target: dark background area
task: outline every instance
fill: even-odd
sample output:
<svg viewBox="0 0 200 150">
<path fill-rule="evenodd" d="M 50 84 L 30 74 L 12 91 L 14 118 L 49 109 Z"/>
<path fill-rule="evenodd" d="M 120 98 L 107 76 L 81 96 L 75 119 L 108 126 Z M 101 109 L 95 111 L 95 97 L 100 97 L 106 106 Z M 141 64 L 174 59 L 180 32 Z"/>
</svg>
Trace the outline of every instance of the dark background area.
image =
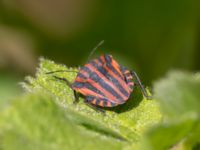
<svg viewBox="0 0 200 150">
<path fill-rule="evenodd" d="M 17 83 L 23 81 L 24 75 L 34 75 L 38 62 L 38 58 L 41 56 L 69 66 L 81 66 L 86 62 L 90 52 L 102 39 L 106 41 L 95 53 L 94 57 L 104 53 L 112 54 L 117 61 L 138 73 L 145 85 L 151 86 L 151 83 L 163 75 L 170 70 L 177 69 L 192 71 L 196 71 L 200 69 L 200 43 L 200 21 L 199 0 L 170 0 L 166 1 L 152 0 L 151 1 L 145 0 L 141 1 L 131 0 L 127 1 L 113 0 L 108 1 L 104 0 L 59 0 L 55 1 L 51 0 L 1 0 L 0 5 L 0 98 L 7 98 L 18 93 L 18 88 Z"/>
</svg>

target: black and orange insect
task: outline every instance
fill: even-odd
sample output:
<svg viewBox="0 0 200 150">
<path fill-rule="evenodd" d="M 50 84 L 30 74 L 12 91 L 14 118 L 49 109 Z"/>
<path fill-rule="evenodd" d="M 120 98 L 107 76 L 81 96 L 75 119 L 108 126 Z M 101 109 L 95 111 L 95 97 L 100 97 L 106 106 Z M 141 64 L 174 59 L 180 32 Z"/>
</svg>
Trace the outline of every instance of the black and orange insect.
<svg viewBox="0 0 200 150">
<path fill-rule="evenodd" d="M 113 107 L 118 105 L 123 104 L 129 99 L 130 95 L 132 92 L 135 85 L 133 79 L 135 79 L 137 83 L 140 87 L 143 93 L 148 98 L 147 94 L 136 73 L 132 71 L 130 71 L 124 67 L 119 65 L 113 58 L 111 55 L 103 55 L 98 58 L 92 60 L 88 63 L 86 64 L 80 69 L 74 82 L 71 86 L 73 90 L 80 93 L 86 97 L 86 102 L 89 103 L 103 107 Z"/>
<path fill-rule="evenodd" d="M 101 56 L 97 58 L 90 61 L 80 68 L 76 77 L 73 83 L 70 83 L 67 79 L 54 76 L 57 79 L 66 81 L 67 85 L 71 87 L 74 91 L 75 97 L 77 101 L 78 99 L 78 93 L 80 93 L 85 96 L 85 102 L 89 105 L 94 107 L 98 106 L 105 107 L 114 107 L 123 104 L 128 100 L 130 96 L 133 91 L 135 85 L 139 85 L 140 88 L 142 92 L 145 97 L 149 98 L 149 97 L 139 78 L 135 72 L 129 70 L 125 67 L 117 63 L 117 61 L 110 55 L 101 55 Z M 48 74 L 56 72 L 61 72 L 59 71 L 55 71 L 53 72 L 49 72 Z"/>
</svg>

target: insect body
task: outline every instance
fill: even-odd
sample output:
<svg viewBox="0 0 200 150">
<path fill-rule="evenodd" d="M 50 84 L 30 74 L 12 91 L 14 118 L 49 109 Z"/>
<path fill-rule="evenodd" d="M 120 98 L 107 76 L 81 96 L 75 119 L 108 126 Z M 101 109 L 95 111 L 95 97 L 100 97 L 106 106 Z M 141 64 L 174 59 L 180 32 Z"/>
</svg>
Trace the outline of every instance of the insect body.
<svg viewBox="0 0 200 150">
<path fill-rule="evenodd" d="M 82 67 L 79 71 L 75 80 L 75 81 L 72 85 L 72 89 L 80 93 L 86 97 L 87 102 L 104 107 L 112 107 L 125 103 L 128 99 L 132 91 L 134 86 L 133 77 L 131 74 L 131 72 L 124 67 L 120 66 L 112 57 L 111 55 L 103 55 L 91 61 Z"/>
<path fill-rule="evenodd" d="M 114 107 L 123 104 L 129 99 L 130 95 L 132 92 L 135 85 L 139 85 L 140 88 L 142 92 L 145 97 L 149 98 L 145 89 L 141 83 L 140 79 L 134 71 L 130 71 L 123 66 L 119 65 L 115 59 L 110 55 L 101 55 L 101 56 L 97 58 L 90 61 L 82 67 L 80 69 L 73 83 L 70 83 L 67 79 L 54 76 L 56 78 L 60 80 L 64 80 L 67 84 L 69 86 L 73 89 L 75 94 L 76 100 L 78 99 L 77 93 L 80 93 L 85 96 L 85 102 L 89 105 L 93 107 L 99 106 L 104 107 Z M 61 72 L 59 71 L 55 71 L 53 72 L 49 72 L 48 74 L 54 73 L 57 72 Z"/>
</svg>

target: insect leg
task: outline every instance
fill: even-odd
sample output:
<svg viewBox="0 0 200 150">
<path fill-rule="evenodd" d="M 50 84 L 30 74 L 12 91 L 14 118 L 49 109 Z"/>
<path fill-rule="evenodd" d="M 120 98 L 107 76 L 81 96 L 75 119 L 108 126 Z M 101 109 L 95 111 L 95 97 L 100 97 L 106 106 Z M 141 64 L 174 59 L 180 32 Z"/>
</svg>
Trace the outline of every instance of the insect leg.
<svg viewBox="0 0 200 150">
<path fill-rule="evenodd" d="M 71 83 L 65 78 L 58 77 L 56 76 L 52 76 L 58 80 L 64 81 L 67 85 L 68 86 L 72 89 Z M 75 99 L 73 103 L 75 104 L 76 103 L 79 101 L 79 97 L 78 93 L 74 90 L 73 89 Z"/>
<path fill-rule="evenodd" d="M 136 79 L 136 82 L 139 86 L 144 96 L 148 99 L 152 99 L 152 97 L 148 95 L 146 90 L 141 82 L 141 81 L 136 72 L 135 71 L 131 71 L 132 76 Z"/>
<path fill-rule="evenodd" d="M 79 95 L 74 89 L 73 92 L 74 90 L 74 95 L 75 99 L 73 103 L 75 104 L 79 102 Z"/>
</svg>

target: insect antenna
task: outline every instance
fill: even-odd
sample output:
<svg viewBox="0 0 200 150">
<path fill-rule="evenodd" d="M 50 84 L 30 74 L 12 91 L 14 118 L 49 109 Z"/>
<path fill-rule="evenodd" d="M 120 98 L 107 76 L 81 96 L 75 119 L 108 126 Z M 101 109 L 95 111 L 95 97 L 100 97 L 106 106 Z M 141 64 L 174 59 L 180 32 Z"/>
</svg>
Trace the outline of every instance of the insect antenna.
<svg viewBox="0 0 200 150">
<path fill-rule="evenodd" d="M 73 72 L 78 73 L 78 71 L 74 71 L 66 70 L 58 70 L 54 71 L 47 72 L 44 74 L 51 74 L 59 72 Z"/>
<path fill-rule="evenodd" d="M 102 45 L 103 45 L 104 41 L 103 39 L 102 41 L 101 41 L 94 47 L 90 53 L 90 55 L 88 57 L 87 62 L 88 62 L 94 53 L 97 49 L 98 48 Z"/>
</svg>

